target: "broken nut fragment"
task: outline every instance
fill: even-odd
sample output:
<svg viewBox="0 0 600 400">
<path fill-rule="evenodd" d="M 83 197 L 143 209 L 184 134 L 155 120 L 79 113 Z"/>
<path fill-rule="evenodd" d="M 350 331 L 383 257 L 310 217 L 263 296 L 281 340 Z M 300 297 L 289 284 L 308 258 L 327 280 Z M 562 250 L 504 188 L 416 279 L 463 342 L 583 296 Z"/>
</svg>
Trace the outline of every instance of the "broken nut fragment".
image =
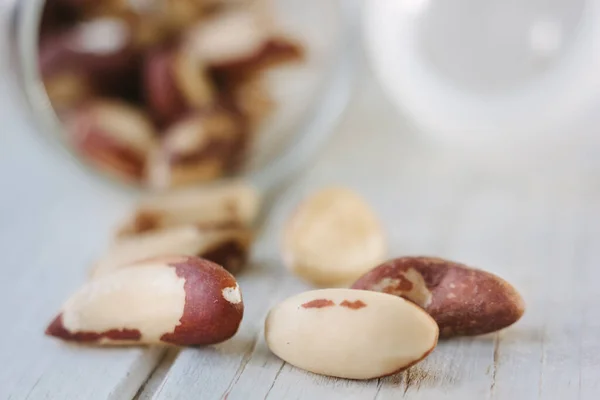
<svg viewBox="0 0 600 400">
<path fill-rule="evenodd" d="M 423 257 L 403 257 L 386 262 L 364 275 L 353 284 L 351 288 L 377 291 L 403 297 L 424 308 L 438 323 L 441 337 L 464 336 L 479 335 L 494 332 L 512 325 L 520 319 L 525 309 L 524 303 L 520 295 L 508 282 L 488 272 L 471 268 L 461 264 L 437 258 Z"/>
<path fill-rule="evenodd" d="M 67 141 L 72 144 L 75 149 L 100 169 L 117 175 L 127 180 L 140 181 L 144 175 L 148 155 L 156 145 L 154 128 L 144 113 L 124 102 L 96 100 L 71 111 L 64 116 L 67 137 Z"/>
<path fill-rule="evenodd" d="M 293 272 L 302 278 L 317 285 L 326 286 L 339 286 L 349 284 L 383 260 L 386 254 L 386 242 L 384 233 L 375 215 L 366 202 L 351 190 L 342 188 L 329 188 L 318 192 L 303 201 L 285 225 L 282 254 L 285 265 Z"/>
<path fill-rule="evenodd" d="M 242 227 L 221 229 L 187 225 L 187 226 L 174 227 L 126 238 L 114 243 L 103 258 L 95 264 L 91 275 L 94 279 L 122 268 L 129 267 L 131 263 L 154 257 L 175 254 L 194 256 L 204 258 L 221 265 L 231 273 L 237 273 L 245 265 L 252 239 L 251 230 Z"/>
<path fill-rule="evenodd" d="M 227 183 L 215 184 L 200 188 L 189 188 L 146 198 L 139 203 L 132 215 L 117 231 L 117 239 L 185 224 L 193 224 L 204 227 L 247 227 L 251 225 L 259 212 L 260 202 L 260 196 L 256 189 L 248 184 L 241 181 L 232 181 Z"/>
<path fill-rule="evenodd" d="M 161 189 L 183 186 L 191 183 L 208 181 L 220 177 L 235 169 L 245 148 L 243 127 L 236 115 L 227 111 L 218 109 L 186 117 L 173 125 L 165 132 L 159 147 L 151 154 L 148 160 L 148 185 L 154 188 Z"/>
<path fill-rule="evenodd" d="M 292 365 L 318 374 L 351 379 L 370 379 L 390 375 L 410 367 L 425 358 L 437 346 L 438 328 L 434 320 L 420 308 L 402 298 L 374 292 L 348 289 L 324 289 L 301 293 L 287 299 L 270 310 L 265 323 L 265 337 L 267 345 L 274 354 Z"/>
<path fill-rule="evenodd" d="M 237 332 L 243 313 L 243 304 L 241 292 L 235 278 L 222 267 L 209 261 L 193 257 L 171 256 L 144 261 L 86 283 L 65 303 L 60 313 L 48 327 L 45 334 L 69 341 L 105 345 L 166 344 L 187 346 L 213 344 L 227 340 Z"/>
</svg>

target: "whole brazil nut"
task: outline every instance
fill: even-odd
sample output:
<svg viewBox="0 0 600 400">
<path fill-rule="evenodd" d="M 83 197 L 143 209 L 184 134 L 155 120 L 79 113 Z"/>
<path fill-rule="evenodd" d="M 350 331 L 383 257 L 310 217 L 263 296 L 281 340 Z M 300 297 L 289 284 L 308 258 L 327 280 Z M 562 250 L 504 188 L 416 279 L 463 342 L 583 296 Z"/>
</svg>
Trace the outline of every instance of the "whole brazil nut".
<svg viewBox="0 0 600 400">
<path fill-rule="evenodd" d="M 47 328 L 46 334 L 68 341 L 105 345 L 166 344 L 187 346 L 219 343 L 232 337 L 237 331 L 243 315 L 243 305 L 242 296 L 235 278 L 219 265 L 196 257 L 172 256 L 144 261 L 86 283 L 64 304 L 60 313 Z"/>
<path fill-rule="evenodd" d="M 115 243 L 108 249 L 107 254 L 94 265 L 91 275 L 94 279 L 130 265 L 134 262 L 154 257 L 175 254 L 201 257 L 221 265 L 231 273 L 238 273 L 246 262 L 252 240 L 251 230 L 243 227 L 219 228 L 205 228 L 193 225 L 184 225 L 151 232 L 123 239 Z"/>
<path fill-rule="evenodd" d="M 401 298 L 380 293 L 348 289 L 323 289 L 301 293 L 289 298 L 269 311 L 265 324 L 265 340 L 272 352 L 285 361 L 295 366 L 318 374 L 351 379 L 370 379 L 390 375 L 408 368 L 425 358 L 437 346 L 438 328 L 434 320 L 420 308 Z"/>
<path fill-rule="evenodd" d="M 420 257 L 403 257 L 386 262 L 364 275 L 353 284 L 351 288 L 377 291 L 404 297 L 424 308 L 438 323 L 442 337 L 479 335 L 493 332 L 507 327 L 518 321 L 524 313 L 525 305 L 519 293 L 507 282 L 493 274 L 457 263 L 438 258 Z"/>
<path fill-rule="evenodd" d="M 74 149 L 81 154 L 90 162 L 99 168 L 129 181 L 141 181 L 144 176 L 148 155 L 156 146 L 155 131 L 153 126 L 145 114 L 136 108 L 124 102 L 103 100 L 98 99 L 85 104 L 64 114 L 63 119 L 65 125 L 67 142 L 73 145 Z"/>
<path fill-rule="evenodd" d="M 285 225 L 284 232 L 282 254 L 285 265 L 294 273 L 306 280 L 320 286 L 344 286 L 350 284 L 363 274 L 384 260 L 386 256 L 386 239 L 379 222 L 368 204 L 360 197 L 349 189 L 333 187 L 322 190 L 305 199 L 297 208 Z"/>
<path fill-rule="evenodd" d="M 161 48 L 150 51 L 145 58 L 143 70 L 143 85 L 146 101 L 152 111 L 155 118 L 160 124 L 169 124 L 175 122 L 190 110 L 197 110 L 209 107 L 216 101 L 215 89 L 201 61 L 191 57 L 177 47 L 171 48 Z"/>
<path fill-rule="evenodd" d="M 118 229 L 116 235 L 118 239 L 184 224 L 194 224 L 204 227 L 222 227 L 251 226 L 258 213 L 261 201 L 259 193 L 254 187 L 240 180 L 234 180 L 223 183 L 213 184 L 198 188 L 187 188 L 145 198 L 136 207 L 131 216 Z"/>
<path fill-rule="evenodd" d="M 164 133 L 160 144 L 148 159 L 147 182 L 151 188 L 162 189 L 184 186 L 188 184 L 212 180 L 224 176 L 236 166 L 245 147 L 245 138 L 243 127 L 237 115 L 222 109 L 215 109 L 185 117 L 168 128 Z"/>
</svg>

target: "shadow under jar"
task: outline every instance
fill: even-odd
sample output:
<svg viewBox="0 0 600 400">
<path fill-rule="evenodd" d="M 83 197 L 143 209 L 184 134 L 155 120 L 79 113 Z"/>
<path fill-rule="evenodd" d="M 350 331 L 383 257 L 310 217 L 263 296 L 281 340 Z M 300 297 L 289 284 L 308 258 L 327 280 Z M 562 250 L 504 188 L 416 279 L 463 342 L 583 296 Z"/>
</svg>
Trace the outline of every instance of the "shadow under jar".
<svg viewBox="0 0 600 400">
<path fill-rule="evenodd" d="M 355 8 L 344 1 L 241 0 L 24 0 L 15 4 L 12 35 L 13 55 L 20 84 L 38 125 L 46 136 L 54 136 L 83 165 L 113 181 L 144 189 L 163 190 L 202 183 L 232 176 L 247 176 L 266 187 L 272 185 L 303 163 L 326 139 L 348 100 L 352 78 Z"/>
</svg>

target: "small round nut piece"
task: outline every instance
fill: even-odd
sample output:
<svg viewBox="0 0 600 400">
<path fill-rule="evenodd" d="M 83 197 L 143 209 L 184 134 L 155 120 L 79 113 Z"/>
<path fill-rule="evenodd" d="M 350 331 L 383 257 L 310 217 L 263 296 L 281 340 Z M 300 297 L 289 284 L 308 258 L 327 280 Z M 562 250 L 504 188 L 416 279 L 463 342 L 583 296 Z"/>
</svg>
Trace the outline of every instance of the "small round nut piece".
<svg viewBox="0 0 600 400">
<path fill-rule="evenodd" d="M 328 188 L 319 192 L 304 200 L 287 223 L 285 228 L 283 244 L 283 261 L 289 269 L 302 278 L 319 286 L 342 286 L 350 283 L 382 261 L 386 255 L 386 242 L 384 233 L 376 216 L 365 201 L 349 189 L 339 188 Z"/>
<path fill-rule="evenodd" d="M 183 256 L 170 256 L 147 260 L 90 281 L 78 290 L 64 305 L 62 310 L 46 330 L 46 334 L 68 341 L 96 344 L 120 345 L 143 344 L 206 345 L 224 341 L 236 334 L 243 315 L 243 304 L 241 292 L 235 278 L 219 265 L 200 258 Z"/>
<path fill-rule="evenodd" d="M 318 374 L 351 379 L 370 379 L 390 375 L 408 368 L 425 358 L 437 346 L 438 328 L 434 320 L 419 307 L 401 298 L 380 293 L 349 289 L 323 289 L 302 293 L 287 299 L 269 312 L 265 324 L 265 340 L 272 352 L 292 365 Z"/>
</svg>

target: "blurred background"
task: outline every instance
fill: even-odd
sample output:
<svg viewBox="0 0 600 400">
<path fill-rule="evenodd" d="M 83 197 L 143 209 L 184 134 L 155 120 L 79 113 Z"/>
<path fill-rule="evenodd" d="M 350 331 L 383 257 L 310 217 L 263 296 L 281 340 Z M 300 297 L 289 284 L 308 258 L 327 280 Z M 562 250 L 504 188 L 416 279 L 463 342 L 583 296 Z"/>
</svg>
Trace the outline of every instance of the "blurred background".
<svg viewBox="0 0 600 400">
<path fill-rule="evenodd" d="M 388 140 L 379 132 L 388 120 L 403 148 L 416 145 L 418 151 L 436 152 L 436 157 L 469 160 L 492 169 L 575 173 L 595 171 L 599 143 L 594 129 L 600 94 L 598 29 L 595 18 L 600 12 L 595 1 L 532 0 L 527 3 L 465 0 L 446 1 L 416 0 L 363 2 L 308 1 L 301 5 L 291 0 L 223 2 L 165 1 L 120 1 L 92 2 L 65 0 L 16 2 L 4 0 L 5 45 L 2 77 L 14 112 L 6 112 L 12 124 L 24 124 L 36 138 L 67 149 L 80 166 L 122 185 L 157 190 L 204 183 L 224 177 L 263 172 L 267 183 L 283 165 L 298 163 L 292 155 L 306 151 L 306 159 L 323 145 L 346 110 L 351 89 L 377 86 L 377 108 L 393 107 L 393 111 L 367 136 L 379 142 Z"/>
</svg>

